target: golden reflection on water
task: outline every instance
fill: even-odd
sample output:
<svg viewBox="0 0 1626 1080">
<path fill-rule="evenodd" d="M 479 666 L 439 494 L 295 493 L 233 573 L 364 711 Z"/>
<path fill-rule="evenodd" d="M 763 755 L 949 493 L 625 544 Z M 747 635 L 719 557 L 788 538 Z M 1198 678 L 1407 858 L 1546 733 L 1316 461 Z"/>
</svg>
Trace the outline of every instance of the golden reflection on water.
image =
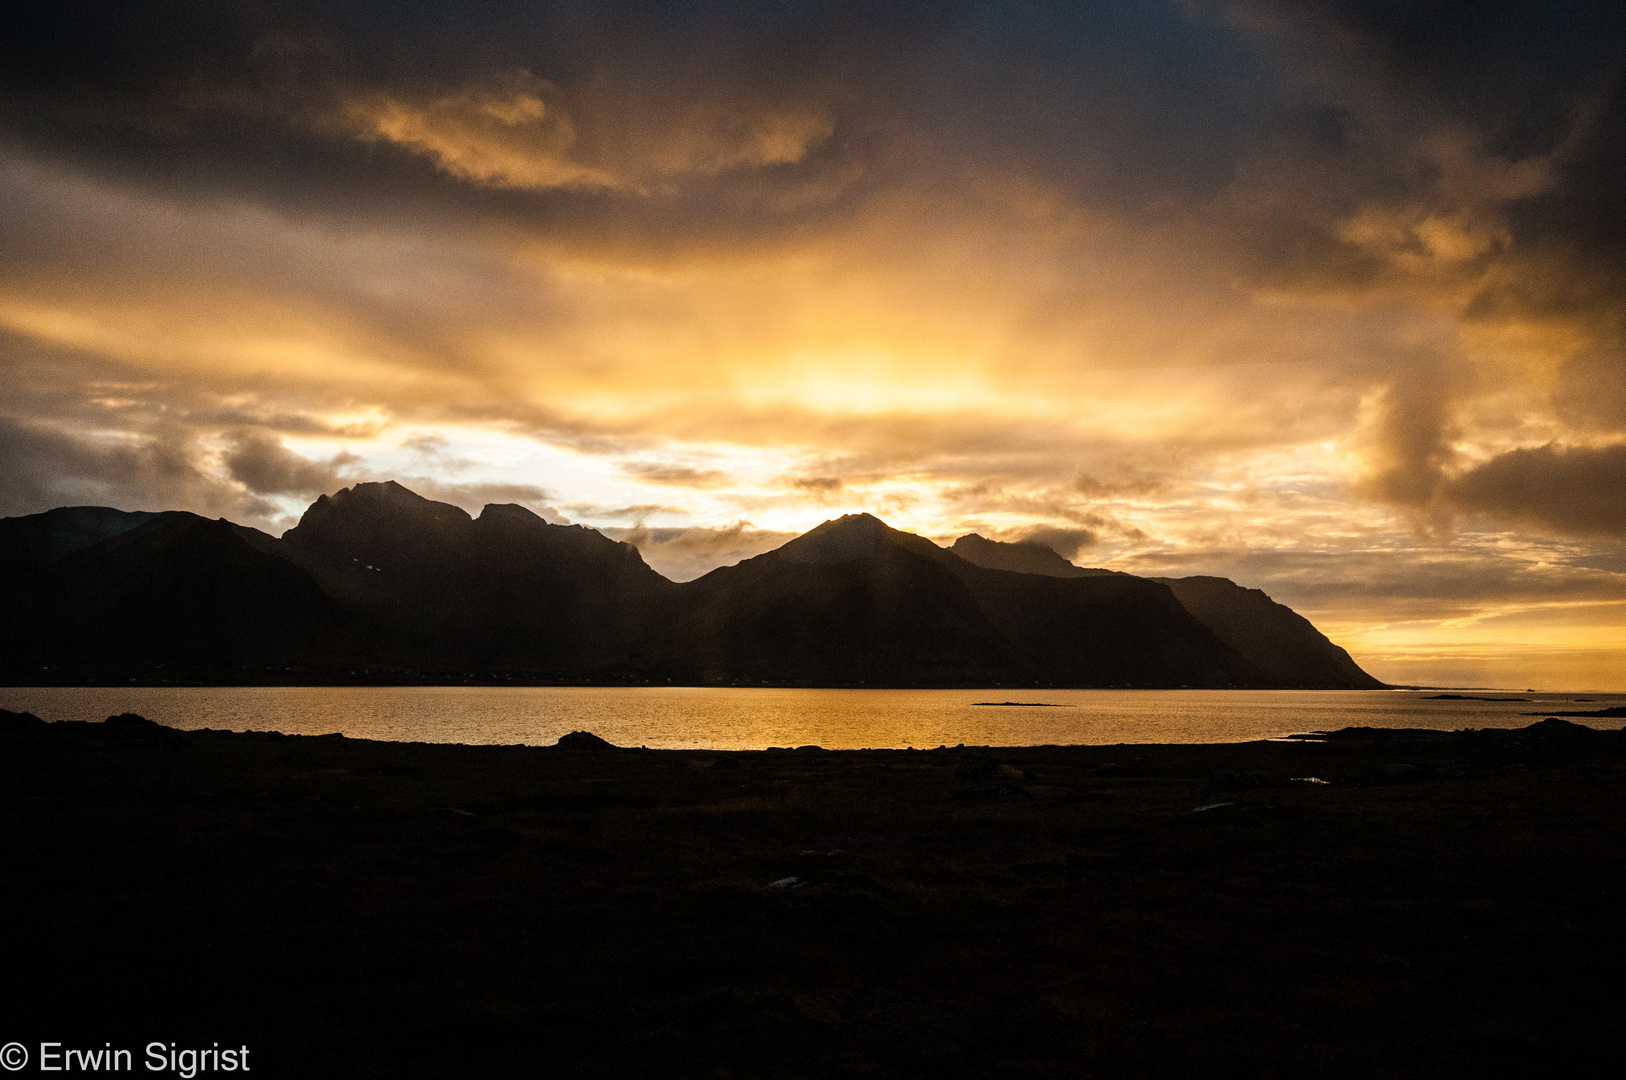
<svg viewBox="0 0 1626 1080">
<path fill-rule="evenodd" d="M 0 707 L 53 720 L 95 721 L 126 710 L 184 729 L 275 730 L 290 734 L 343 733 L 349 737 L 410 741 L 548 745 L 570 730 L 589 730 L 619 745 L 664 748 L 755 749 L 813 744 L 833 749 L 954 745 L 1112 744 L 1122 742 L 1236 742 L 1349 726 L 1455 728 L 1523 726 L 1552 711 L 1584 711 L 1626 704 L 1626 695 L 1482 693 L 1499 701 L 1434 699 L 1436 691 L 984 690 L 828 690 L 666 687 L 347 687 L 107 688 L 0 688 Z M 1033 702 L 1057 707 L 995 707 L 977 702 Z M 1591 726 L 1620 727 L 1621 720 L 1594 720 Z"/>
</svg>

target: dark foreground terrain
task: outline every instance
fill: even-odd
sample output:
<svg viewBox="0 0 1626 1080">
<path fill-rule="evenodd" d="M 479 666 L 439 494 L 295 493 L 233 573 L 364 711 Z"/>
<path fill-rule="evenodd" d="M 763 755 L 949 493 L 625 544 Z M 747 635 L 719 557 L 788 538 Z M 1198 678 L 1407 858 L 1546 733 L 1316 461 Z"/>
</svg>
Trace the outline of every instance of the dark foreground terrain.
<svg viewBox="0 0 1626 1080">
<path fill-rule="evenodd" d="M 145 1044 L 249 1046 L 251 1071 L 264 1076 L 1358 1076 L 1618 1076 L 1625 1065 L 1626 736 L 1548 719 L 1520 732 L 1439 733 L 1345 730 L 1317 743 L 832 752 L 812 749 L 734 753 L 396 744 L 270 734 L 180 733 L 127 716 L 94 726 L 1 715 L 0 928 L 7 1001 L 0 1041 L 132 1048 L 135 1073 L 146 1073 Z"/>
</svg>

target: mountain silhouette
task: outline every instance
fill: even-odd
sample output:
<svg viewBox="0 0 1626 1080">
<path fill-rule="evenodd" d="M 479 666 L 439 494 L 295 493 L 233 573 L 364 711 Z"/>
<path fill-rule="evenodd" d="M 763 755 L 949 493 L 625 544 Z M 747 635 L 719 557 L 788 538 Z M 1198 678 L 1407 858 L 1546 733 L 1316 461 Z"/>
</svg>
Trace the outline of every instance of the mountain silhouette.
<svg viewBox="0 0 1626 1080">
<path fill-rule="evenodd" d="M 104 507 L 80 506 L 58 508 L 39 514 L 0 520 L 0 573 L 19 573 L 37 569 L 63 557 L 130 530 L 159 515 L 148 512 L 127 512 Z"/>
<path fill-rule="evenodd" d="M 1254 678 L 1274 687 L 1377 689 L 1384 685 L 1359 668 L 1347 652 L 1327 639 L 1305 618 L 1256 589 L 1247 589 L 1223 577 L 1145 578 L 1169 587 L 1180 604 L 1198 621 L 1256 670 Z M 973 533 L 959 538 L 950 550 L 981 566 L 1014 569 L 1057 577 L 1102 576 L 1131 577 L 1108 570 L 1080 568 L 1039 544 L 994 542 Z"/>
<path fill-rule="evenodd" d="M 355 620 L 302 569 L 266 551 L 276 540 L 228 522 L 177 511 L 116 519 L 94 508 L 74 508 L 77 520 L 64 529 L 61 521 L 43 523 L 55 534 L 74 537 L 71 551 L 20 573 L 7 573 L 9 617 L 1 634 L 12 675 L 45 671 L 91 679 L 284 681 L 292 674 L 328 673 L 369 655 Z M 130 525 L 95 543 L 78 546 L 99 525 Z M 5 529 L 12 522 L 0 522 L 0 535 L 28 536 L 29 528 Z M 244 533 L 262 538 L 256 545 Z"/>
<path fill-rule="evenodd" d="M 678 587 L 679 614 L 657 656 L 672 658 L 684 678 L 698 681 L 787 682 L 815 685 L 1043 685 L 1232 686 L 1265 684 L 1269 679 L 1190 615 L 1165 585 L 1116 573 L 1066 580 L 980 567 L 920 536 L 893 530 L 869 514 L 855 514 L 827 522 L 775 550 Z"/>
<path fill-rule="evenodd" d="M 487 505 L 476 519 L 457 507 L 428 500 L 393 482 L 362 484 L 319 499 L 282 539 L 283 554 L 312 575 L 326 591 L 386 633 L 396 654 L 406 662 L 518 669 L 530 674 L 575 675 L 624 660 L 644 635 L 672 583 L 647 566 L 635 548 L 586 528 L 551 524 L 519 505 Z"/>
<path fill-rule="evenodd" d="M 487 505 L 477 517 L 388 482 L 361 484 L 318 499 L 283 537 L 182 512 L 138 513 L 82 506 L 0 521 L 0 587 L 14 616 L 0 636 L 11 681 L 516 681 L 841 686 L 1380 686 L 1303 619 L 1260 593 L 1214 578 L 1159 580 L 1078 568 L 1045 549 L 963 537 L 949 550 L 862 513 L 829 521 L 773 551 L 677 585 L 652 570 L 633 547 L 581 526 L 552 525 L 519 505 Z"/>
<path fill-rule="evenodd" d="M 949 549 L 962 558 L 980 567 L 1064 578 L 1109 575 L 1114 571 L 1079 567 L 1044 545 L 1029 541 L 1011 543 L 988 540 L 975 532 L 958 538 Z"/>
<path fill-rule="evenodd" d="M 1206 576 L 1152 579 L 1168 585 L 1188 611 L 1237 652 L 1261 669 L 1273 684 L 1285 687 L 1375 689 L 1385 685 L 1362 670 L 1344 649 L 1331 642 L 1306 619 L 1288 607 L 1276 602 L 1261 590 L 1245 588 L 1225 578 Z"/>
<path fill-rule="evenodd" d="M 1030 670 L 960 579 L 925 549 L 941 553 L 928 539 L 893 531 L 867 513 L 829 521 L 773 551 L 712 572 L 679 587 L 664 637 L 652 650 L 692 681 L 786 682 L 810 685 L 985 685 L 1023 680 Z"/>
</svg>

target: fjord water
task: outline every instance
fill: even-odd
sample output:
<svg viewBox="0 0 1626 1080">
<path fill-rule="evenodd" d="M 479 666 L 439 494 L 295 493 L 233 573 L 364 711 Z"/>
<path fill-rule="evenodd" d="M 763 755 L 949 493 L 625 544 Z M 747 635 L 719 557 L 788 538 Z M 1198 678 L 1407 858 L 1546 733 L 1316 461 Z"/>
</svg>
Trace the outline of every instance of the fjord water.
<svg viewBox="0 0 1626 1080">
<path fill-rule="evenodd" d="M 313 735 L 337 732 L 353 738 L 451 743 L 548 745 L 571 730 L 589 730 L 618 745 L 670 749 L 753 749 L 814 744 L 833 749 L 913 746 L 1235 742 L 1353 726 L 1447 728 L 1524 726 L 1550 711 L 1584 711 L 1626 704 L 1626 694 L 1522 694 L 1493 691 L 1464 691 L 1500 700 L 1437 699 L 1434 691 L 1039 690 L 893 690 L 642 687 L 140 687 L 0 688 L 0 708 L 34 713 L 49 721 L 95 721 L 126 710 L 181 729 L 254 730 Z M 1619 728 L 1620 719 L 1590 719 L 1592 727 Z"/>
</svg>

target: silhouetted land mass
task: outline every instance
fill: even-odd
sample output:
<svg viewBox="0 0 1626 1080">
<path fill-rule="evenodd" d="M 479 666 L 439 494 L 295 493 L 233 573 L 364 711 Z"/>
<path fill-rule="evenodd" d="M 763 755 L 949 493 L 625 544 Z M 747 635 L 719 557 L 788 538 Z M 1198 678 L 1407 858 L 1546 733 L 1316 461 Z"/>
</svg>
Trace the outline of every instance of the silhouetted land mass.
<svg viewBox="0 0 1626 1080">
<path fill-rule="evenodd" d="M 765 682 L 961 685 L 1250 685 L 1266 678 L 1195 620 L 1163 585 L 1124 575 L 1060 579 L 978 567 L 921 537 L 891 529 L 867 513 L 829 521 L 775 551 L 711 573 L 683 587 L 684 610 L 674 622 L 672 636 L 655 647 L 707 681 L 726 678 Z"/>
<path fill-rule="evenodd" d="M 1224 642 L 1264 672 L 1268 680 L 1282 687 L 1313 687 L 1380 688 L 1385 684 L 1365 673 L 1344 650 L 1323 636 L 1309 621 L 1257 589 L 1247 589 L 1227 579 L 1208 576 L 1152 579 L 1167 584 L 1190 613 Z"/>
<path fill-rule="evenodd" d="M 104 507 L 66 507 L 23 518 L 0 520 L 0 567 L 7 574 L 33 570 L 128 531 L 159 515 L 145 512 L 126 512 Z"/>
<path fill-rule="evenodd" d="M 1256 589 L 1247 589 L 1221 577 L 1149 578 L 1168 587 L 1185 610 L 1250 665 L 1249 684 L 1305 688 L 1380 689 L 1384 684 L 1364 672 L 1343 649 L 1332 643 L 1305 618 Z M 1055 577 L 1103 576 L 1134 581 L 1144 580 L 1111 571 L 1077 567 L 1046 547 L 1032 543 L 1004 543 L 969 534 L 958 539 L 950 550 L 978 566 Z"/>
<path fill-rule="evenodd" d="M 1153 580 L 1074 567 L 1049 549 L 962 537 L 950 551 L 861 513 L 831 521 L 771 552 L 679 585 L 653 571 L 634 548 L 585 527 L 551 524 L 518 505 L 488 505 L 477 518 L 390 482 L 362 484 L 319 499 L 283 537 L 186 513 L 134 514 L 87 506 L 0 521 L 0 596 L 15 615 L 0 633 L 0 678 L 12 682 L 473 682 L 851 686 L 1375 687 L 1380 685 L 1291 610 L 1222 579 Z"/>
<path fill-rule="evenodd" d="M 1003 702 L 977 702 L 971 703 L 975 706 L 1006 707 L 1055 707 L 1068 708 L 1073 706 L 1056 703 L 1005 701 Z"/>
<path fill-rule="evenodd" d="M 974 532 L 958 538 L 949 550 L 969 562 L 987 568 L 1065 578 L 1109 575 L 1116 572 L 1103 569 L 1078 567 L 1050 548 L 1035 542 L 1012 543 L 989 540 Z"/>
<path fill-rule="evenodd" d="M 1457 700 L 1480 701 L 1527 702 L 1529 699 L 1506 697 L 1489 697 L 1448 693 L 1427 695 L 1426 700 Z"/>
<path fill-rule="evenodd" d="M 391 628 L 398 661 L 413 665 L 570 673 L 590 672 L 622 660 L 649 631 L 661 598 L 675 586 L 644 563 L 636 549 L 580 526 L 553 525 L 518 505 L 488 505 L 477 519 L 456 507 L 427 500 L 392 482 L 360 485 L 317 500 L 281 541 L 286 556 L 313 575 L 326 591 L 377 626 Z"/>
<path fill-rule="evenodd" d="M 1596 718 L 1626 718 L 1626 707 L 1617 706 L 1591 711 L 1575 711 L 1551 712 L 1539 714 L 1533 713 L 1525 715 L 1540 715 L 1583 718 L 1589 717 Z"/>
<path fill-rule="evenodd" d="M 131 528 L 20 572 L 9 573 L 4 646 L 13 670 L 57 666 L 132 678 L 162 670 L 181 678 L 201 679 L 299 664 L 320 656 L 326 664 L 352 662 L 366 653 L 364 626 L 302 569 L 244 537 L 253 531 L 181 512 L 146 515 Z"/>
<path fill-rule="evenodd" d="M 584 732 L 546 748 L 377 743 L 340 738 L 174 731 L 127 714 L 102 724 L 53 724 L 0 712 L 0 942 L 11 987 L 7 1037 L 77 1046 L 248 1044 L 259 1076 L 674 1076 L 678 1077 L 1609 1076 L 1626 1067 L 1626 932 L 1618 913 L 1626 871 L 1626 735 L 1548 719 L 1517 731 L 1334 730 L 1310 741 L 1209 745 L 720 752 L 619 750 Z"/>
</svg>

